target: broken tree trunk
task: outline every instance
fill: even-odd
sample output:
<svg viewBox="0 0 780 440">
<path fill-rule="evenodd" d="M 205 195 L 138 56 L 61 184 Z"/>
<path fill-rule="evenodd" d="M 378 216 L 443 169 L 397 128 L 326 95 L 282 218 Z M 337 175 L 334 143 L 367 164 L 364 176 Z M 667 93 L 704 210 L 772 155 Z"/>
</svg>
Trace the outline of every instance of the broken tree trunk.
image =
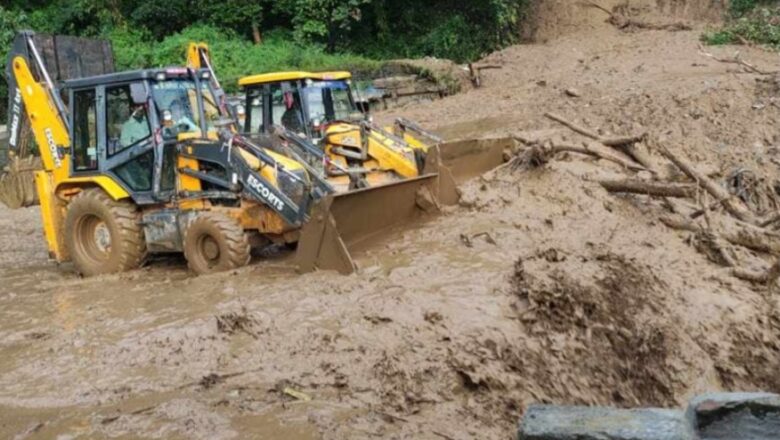
<svg viewBox="0 0 780 440">
<path fill-rule="evenodd" d="M 650 181 L 632 180 L 600 180 L 597 182 L 609 192 L 626 193 L 641 194 L 659 197 L 691 198 L 695 197 L 697 186 L 689 184 L 669 183 Z"/>
<path fill-rule="evenodd" d="M 741 246 L 752 250 L 758 252 L 776 255 L 780 255 L 780 236 L 756 227 L 750 227 L 736 224 L 732 222 L 723 222 L 721 219 L 716 226 L 717 234 L 731 244 Z M 663 216 L 659 220 L 671 229 L 682 230 L 697 233 L 702 231 L 701 227 L 691 220 L 677 217 Z"/>
<path fill-rule="evenodd" d="M 690 178 L 696 182 L 722 204 L 729 213 L 740 220 L 752 223 L 754 223 L 754 216 L 731 195 L 726 189 L 722 187 L 702 173 L 698 172 L 692 165 L 675 155 L 664 146 L 659 146 L 660 152 L 673 163 Z"/>
</svg>

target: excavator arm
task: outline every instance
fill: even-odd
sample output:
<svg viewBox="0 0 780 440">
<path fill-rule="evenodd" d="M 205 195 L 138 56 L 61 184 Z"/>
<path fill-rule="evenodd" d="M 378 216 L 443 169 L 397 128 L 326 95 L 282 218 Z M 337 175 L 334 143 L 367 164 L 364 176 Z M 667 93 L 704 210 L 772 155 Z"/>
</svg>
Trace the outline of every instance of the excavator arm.
<svg viewBox="0 0 780 440">
<path fill-rule="evenodd" d="M 188 47 L 187 56 L 187 67 L 194 70 L 207 69 L 209 73 L 209 80 L 214 91 L 215 97 L 221 109 L 235 119 L 235 115 L 232 114 L 232 110 L 227 102 L 227 96 L 220 84 L 213 67 L 211 61 L 209 48 L 207 43 L 203 42 L 190 42 Z"/>
<path fill-rule="evenodd" d="M 29 31 L 17 33 L 6 67 L 6 75 L 9 86 L 9 136 L 11 152 L 16 152 L 21 142 L 21 125 L 27 120 L 39 149 L 43 169 L 35 172 L 35 183 L 41 206 L 41 214 L 50 255 L 58 261 L 68 260 L 62 241 L 63 203 L 55 194 L 59 184 L 66 181 L 77 184 L 80 179 L 70 179 L 70 155 L 66 153 L 71 147 L 68 112 L 52 76 L 60 80 L 83 75 L 91 75 L 113 70 L 113 62 L 110 55 L 106 57 L 107 42 L 69 37 L 57 37 L 35 34 Z M 101 186 L 109 186 L 109 193 L 128 195 L 109 179 L 98 177 L 81 179 Z M 85 47 L 85 51 L 79 52 L 74 49 Z M 89 50 L 90 45 L 98 50 Z M 51 68 L 52 63 L 57 69 Z"/>
</svg>

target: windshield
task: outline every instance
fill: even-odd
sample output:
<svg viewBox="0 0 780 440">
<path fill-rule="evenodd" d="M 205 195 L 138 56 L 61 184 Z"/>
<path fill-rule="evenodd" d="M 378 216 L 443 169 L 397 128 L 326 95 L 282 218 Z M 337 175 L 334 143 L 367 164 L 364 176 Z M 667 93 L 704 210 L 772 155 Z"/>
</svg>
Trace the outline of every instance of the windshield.
<svg viewBox="0 0 780 440">
<path fill-rule="evenodd" d="M 317 81 L 306 86 L 303 90 L 303 98 L 307 106 L 310 119 L 313 123 L 318 122 L 323 123 L 341 120 L 349 120 L 352 114 L 357 111 L 351 98 L 350 93 L 350 87 L 348 81 Z"/>
<path fill-rule="evenodd" d="M 178 133 L 200 132 L 201 115 L 199 111 L 198 98 L 195 81 L 188 79 L 173 79 L 153 83 L 153 96 L 159 119 L 164 127 L 163 132 L 163 137 L 175 137 Z M 206 131 L 214 130 L 214 122 L 220 119 L 220 112 L 215 99 L 207 83 L 203 82 L 201 86 L 201 95 L 203 99 Z"/>
</svg>

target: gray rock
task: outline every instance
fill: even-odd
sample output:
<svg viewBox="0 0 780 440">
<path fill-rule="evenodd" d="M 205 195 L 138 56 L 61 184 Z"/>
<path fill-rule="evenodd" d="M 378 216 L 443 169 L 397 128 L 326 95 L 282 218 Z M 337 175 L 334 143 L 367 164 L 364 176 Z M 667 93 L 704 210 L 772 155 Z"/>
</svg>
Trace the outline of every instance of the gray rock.
<svg viewBox="0 0 780 440">
<path fill-rule="evenodd" d="M 528 408 L 519 430 L 518 439 L 523 440 L 690 440 L 694 439 L 684 415 L 681 411 L 658 409 L 646 409 L 626 410 L 606 408 L 571 407 L 534 405 Z"/>
<path fill-rule="evenodd" d="M 780 436 L 780 395 L 765 393 L 713 393 L 700 396 L 691 401 L 686 412 L 686 417 L 690 426 L 696 431 L 699 440 L 731 440 L 735 439 L 754 440 L 777 440 Z"/>
</svg>

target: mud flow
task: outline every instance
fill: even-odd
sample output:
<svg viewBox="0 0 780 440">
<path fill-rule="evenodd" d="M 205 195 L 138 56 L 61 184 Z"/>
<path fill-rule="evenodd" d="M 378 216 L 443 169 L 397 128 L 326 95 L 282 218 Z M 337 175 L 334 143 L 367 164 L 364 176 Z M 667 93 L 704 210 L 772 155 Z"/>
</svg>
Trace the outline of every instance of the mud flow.
<svg viewBox="0 0 780 440">
<path fill-rule="evenodd" d="M 0 209 L 0 438 L 365 439 L 505 439 L 513 437 L 519 419 L 530 403 L 677 407 L 705 391 L 780 391 L 780 316 L 775 288 L 764 271 L 777 259 L 773 228 L 757 242 L 746 243 L 743 224 L 732 234 L 713 234 L 730 214 L 718 206 L 699 215 L 692 230 L 671 228 L 661 220 L 673 214 L 687 216 L 714 201 L 660 153 L 662 145 L 725 189 L 734 187 L 747 214 L 763 217 L 777 210 L 780 98 L 774 79 L 700 54 L 699 35 L 707 24 L 697 21 L 711 2 L 632 2 L 622 16 L 659 26 L 684 20 L 693 30 L 619 29 L 602 10 L 578 10 L 571 1 L 540 2 L 537 43 L 507 48 L 483 60 L 502 68 L 482 71 L 483 86 L 439 101 L 406 106 L 376 118 L 408 117 L 450 139 L 502 139 L 514 161 L 488 172 L 468 175 L 459 187 L 459 202 L 438 215 L 392 231 L 357 253 L 358 273 L 346 277 L 327 271 L 298 276 L 285 252 L 255 257 L 252 265 L 234 272 L 194 278 L 179 257 L 159 258 L 140 270 L 113 276 L 80 279 L 68 265 L 58 266 L 47 259 L 37 208 Z M 647 168 L 628 169 L 615 159 L 630 160 L 625 151 L 598 160 L 589 139 L 543 115 L 552 112 L 594 132 L 599 140 L 644 133 L 635 147 L 646 152 Z M 676 197 L 610 192 L 600 182 L 627 179 L 668 182 Z M 767 70 L 776 67 L 776 54 L 740 46 L 741 58 Z M 736 48 L 705 48 L 717 57 L 729 58 Z M 752 282 L 735 275 L 737 267 L 758 274 Z M 472 162 L 459 164 L 467 175 Z"/>
</svg>

